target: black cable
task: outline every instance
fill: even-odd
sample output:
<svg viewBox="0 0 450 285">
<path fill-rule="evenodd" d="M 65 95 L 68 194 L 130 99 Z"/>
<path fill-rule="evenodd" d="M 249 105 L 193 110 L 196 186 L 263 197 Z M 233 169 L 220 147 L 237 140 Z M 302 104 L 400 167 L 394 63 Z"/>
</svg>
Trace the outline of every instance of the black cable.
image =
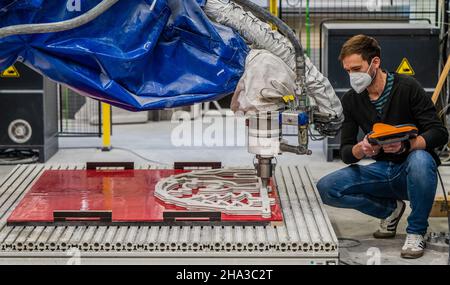
<svg viewBox="0 0 450 285">
<path fill-rule="evenodd" d="M 339 259 L 339 265 L 363 265 L 365 264 L 354 262 L 353 260 L 351 264 L 343 261 L 342 259 Z"/>
<path fill-rule="evenodd" d="M 132 154 L 138 157 L 147 162 L 156 164 L 170 166 L 170 164 L 158 161 L 152 160 L 139 154 L 132 150 L 127 148 L 119 147 L 112 147 L 112 150 L 116 149 L 131 153 Z M 95 149 L 99 150 L 103 149 L 100 147 L 88 146 L 86 147 L 62 147 L 59 149 Z"/>
<path fill-rule="evenodd" d="M 352 242 L 355 244 L 345 246 L 339 245 L 339 248 L 342 249 L 346 249 L 356 247 L 360 245 L 361 245 L 361 241 L 357 240 L 357 239 L 341 237 L 342 238 L 338 238 L 339 243 L 342 241 Z M 350 259 L 352 263 L 344 262 L 340 255 L 339 262 L 339 264 L 344 265 L 363 265 L 363 264 L 355 262 Z"/>
<path fill-rule="evenodd" d="M 4 165 L 2 166 L 8 165 L 27 164 L 31 164 L 36 163 L 39 159 L 39 152 L 33 150 L 23 149 L 3 149 L 5 150 L 0 150 L 0 165 Z"/>
<path fill-rule="evenodd" d="M 340 237 L 342 238 L 338 238 L 338 240 L 339 242 L 344 241 L 351 242 L 355 243 L 353 245 L 343 246 L 339 245 L 339 248 L 350 248 L 355 247 L 361 245 L 361 242 L 360 241 L 356 239 L 350 238 Z"/>
<path fill-rule="evenodd" d="M 170 164 L 153 160 L 147 158 L 141 155 L 140 155 L 134 151 L 133 150 L 121 147 L 114 147 L 111 149 L 116 149 L 128 152 L 148 162 L 157 164 L 169 166 Z"/>
<path fill-rule="evenodd" d="M 325 139 L 325 137 L 320 135 L 318 136 L 314 134 L 313 133 L 310 127 L 308 127 L 308 132 L 310 137 L 312 141 L 321 141 Z"/>
<path fill-rule="evenodd" d="M 450 213 L 448 205 L 448 200 L 447 195 L 442 178 L 438 168 L 437 172 L 440 181 L 444 196 L 445 204 L 445 208 L 447 212 L 448 224 L 449 234 L 450 236 Z M 449 243 L 448 261 L 448 265 L 450 265 L 450 245 Z"/>
</svg>

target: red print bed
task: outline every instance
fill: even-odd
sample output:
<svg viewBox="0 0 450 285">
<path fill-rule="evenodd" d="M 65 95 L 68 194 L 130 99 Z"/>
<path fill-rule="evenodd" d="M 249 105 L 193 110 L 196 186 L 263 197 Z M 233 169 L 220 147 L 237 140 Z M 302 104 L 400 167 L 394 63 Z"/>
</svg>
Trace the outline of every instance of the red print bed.
<svg viewBox="0 0 450 285">
<path fill-rule="evenodd" d="M 279 200 L 275 186 L 271 185 L 273 191 L 268 195 L 276 200 L 275 205 L 271 206 L 272 213 L 271 218 L 264 218 L 260 216 L 242 216 L 228 215 L 218 212 L 190 212 L 185 209 L 167 204 L 154 197 L 155 186 L 160 179 L 168 176 L 185 172 L 185 170 L 175 170 L 171 169 L 157 170 L 118 170 L 108 171 L 86 170 L 46 170 L 40 177 L 17 206 L 8 219 L 8 225 L 54 225 L 59 223 L 80 225 L 100 224 L 104 225 L 177 224 L 215 223 L 226 224 L 250 224 L 257 225 L 281 222 L 283 218 Z"/>
</svg>

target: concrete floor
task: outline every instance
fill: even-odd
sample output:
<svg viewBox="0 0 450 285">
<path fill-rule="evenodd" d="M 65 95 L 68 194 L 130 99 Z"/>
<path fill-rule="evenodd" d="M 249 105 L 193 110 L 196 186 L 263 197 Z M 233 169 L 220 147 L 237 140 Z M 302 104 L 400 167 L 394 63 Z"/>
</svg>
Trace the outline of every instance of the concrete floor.
<svg viewBox="0 0 450 285">
<path fill-rule="evenodd" d="M 114 134 L 112 140 L 113 150 L 109 152 L 103 152 L 96 148 L 101 147 L 101 140 L 97 138 L 60 138 L 60 151 L 47 163 L 83 163 L 87 161 L 133 161 L 139 164 L 149 163 L 137 154 L 149 160 L 166 164 L 171 164 L 175 161 L 220 161 L 226 166 L 235 166 L 252 165 L 253 156 L 248 153 L 245 146 L 216 147 L 200 146 L 189 146 L 175 147 L 171 142 L 171 134 L 178 125 L 167 121 L 132 125 L 115 125 L 113 129 Z M 436 250 L 427 249 L 426 254 L 421 259 L 413 260 L 400 259 L 400 249 L 403 244 L 406 225 L 406 218 L 409 212 L 409 206 L 399 226 L 399 235 L 395 239 L 382 241 L 371 238 L 372 232 L 376 230 L 379 221 L 353 210 L 339 209 L 325 206 L 338 237 L 359 240 L 359 245 L 343 240 L 341 245 L 350 247 L 341 249 L 341 258 L 344 264 L 364 264 L 373 263 L 374 256 L 379 256 L 381 264 L 447 264 L 447 253 Z M 310 147 L 313 151 L 312 156 L 297 156 L 290 154 L 284 154 L 278 157 L 278 164 L 301 165 L 308 165 L 311 170 L 316 181 L 325 174 L 345 166 L 342 162 L 336 160 L 330 163 L 326 162 L 322 149 L 322 142 L 312 142 Z M 430 218 L 430 230 L 435 232 L 448 231 L 446 218 Z M 8 174 L 13 166 L 0 166 L 0 180 Z M 235 136 L 241 138 L 245 137 L 245 133 L 241 131 Z M 192 133 L 192 137 L 198 138 L 203 132 Z M 236 124 L 231 120 L 224 124 L 228 126 Z M 130 152 L 124 149 L 133 150 L 136 154 Z M 365 161 L 361 163 L 370 163 L 370 161 Z"/>
</svg>

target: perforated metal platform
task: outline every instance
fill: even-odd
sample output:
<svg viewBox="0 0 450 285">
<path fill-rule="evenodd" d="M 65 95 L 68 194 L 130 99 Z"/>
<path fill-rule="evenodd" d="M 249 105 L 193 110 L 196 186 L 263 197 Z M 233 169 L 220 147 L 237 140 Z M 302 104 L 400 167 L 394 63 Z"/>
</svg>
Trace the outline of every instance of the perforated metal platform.
<svg viewBox="0 0 450 285">
<path fill-rule="evenodd" d="M 48 263 L 64 264 L 70 261 L 74 255 L 79 256 L 82 264 L 117 263 L 150 264 L 329 264 L 338 264 L 338 242 L 308 169 L 302 166 L 278 167 L 275 176 L 275 182 L 278 188 L 285 222 L 281 225 L 257 226 L 112 226 L 40 226 L 36 227 L 26 226 L 6 226 L 6 219 L 26 192 L 43 171 L 47 169 L 84 169 L 84 165 L 20 165 L 15 168 L 0 185 L 0 264 L 33 263 L 37 264 Z M 146 165 L 136 169 L 152 169 L 161 167 Z"/>
</svg>

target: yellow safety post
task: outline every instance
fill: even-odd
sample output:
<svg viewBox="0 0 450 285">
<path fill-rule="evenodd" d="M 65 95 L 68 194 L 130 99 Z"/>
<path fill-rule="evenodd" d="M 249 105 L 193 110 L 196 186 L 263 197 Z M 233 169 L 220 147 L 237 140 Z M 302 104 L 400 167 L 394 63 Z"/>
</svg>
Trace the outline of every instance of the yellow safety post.
<svg viewBox="0 0 450 285">
<path fill-rule="evenodd" d="M 102 150 L 105 151 L 110 151 L 111 149 L 111 107 L 109 104 L 105 103 L 101 103 L 102 107 L 102 145 Z"/>
<path fill-rule="evenodd" d="M 278 0 L 269 0 L 269 9 L 271 14 L 277 17 L 278 17 Z M 271 24 L 273 30 L 276 30 L 276 26 L 272 24 L 272 26 Z"/>
</svg>

